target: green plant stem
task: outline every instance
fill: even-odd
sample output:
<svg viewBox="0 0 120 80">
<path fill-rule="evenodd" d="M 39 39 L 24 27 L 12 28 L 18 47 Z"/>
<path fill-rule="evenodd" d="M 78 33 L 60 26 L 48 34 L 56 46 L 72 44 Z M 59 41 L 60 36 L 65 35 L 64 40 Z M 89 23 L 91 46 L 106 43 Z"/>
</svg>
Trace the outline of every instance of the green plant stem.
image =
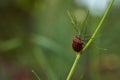
<svg viewBox="0 0 120 80">
<path fill-rule="evenodd" d="M 73 73 L 78 62 L 80 57 L 80 53 L 79 55 L 78 52 L 75 60 L 70 71 L 68 76 L 66 80 L 70 80 L 71 77 Z"/>
<path fill-rule="evenodd" d="M 92 35 L 90 39 L 83 49 L 82 52 L 84 52 L 88 47 L 94 39 L 96 34 L 102 25 L 104 21 L 110 10 L 114 2 L 114 0 L 112 0 L 105 12 L 102 18 L 95 31 Z M 76 55 L 76 59 L 75 60 L 69 73 L 66 80 L 70 80 L 70 79 L 72 76 L 76 66 L 77 66 L 78 62 L 80 58 L 80 54 L 82 53 L 80 53 Z"/>
<path fill-rule="evenodd" d="M 74 28 L 78 35 L 79 33 L 80 35 L 80 31 L 78 29 L 74 19 L 73 18 L 70 12 L 67 10 L 67 13 L 71 21 L 71 23 L 72 23 Z"/>
<path fill-rule="evenodd" d="M 32 70 L 32 73 L 35 75 L 38 80 L 42 80 L 40 78 L 34 70 Z"/>
</svg>

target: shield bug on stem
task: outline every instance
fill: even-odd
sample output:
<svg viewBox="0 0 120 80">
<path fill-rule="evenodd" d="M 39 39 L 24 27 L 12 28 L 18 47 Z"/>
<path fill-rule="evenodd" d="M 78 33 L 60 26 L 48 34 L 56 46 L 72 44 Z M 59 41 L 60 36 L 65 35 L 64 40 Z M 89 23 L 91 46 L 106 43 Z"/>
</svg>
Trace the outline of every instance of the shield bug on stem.
<svg viewBox="0 0 120 80">
<path fill-rule="evenodd" d="M 83 49 L 83 45 L 84 41 L 79 37 L 81 36 L 77 36 L 73 39 L 72 46 L 73 50 L 77 52 L 79 52 Z"/>
<path fill-rule="evenodd" d="M 86 34 L 86 30 L 85 32 L 86 28 L 84 26 L 84 32 L 83 30 L 83 26 L 86 22 L 88 17 L 89 11 L 88 11 L 86 16 L 84 20 L 81 25 L 83 25 L 81 27 L 81 31 L 79 30 L 77 25 L 75 21 L 75 19 L 73 19 L 73 18 L 69 11 L 67 11 L 67 12 L 72 24 L 73 24 L 73 26 L 77 34 L 76 35 L 72 42 L 72 47 L 75 52 L 81 52 L 83 48 L 85 42 L 84 41 L 85 37 L 84 35 L 82 40 L 82 35 L 83 33 Z"/>
</svg>

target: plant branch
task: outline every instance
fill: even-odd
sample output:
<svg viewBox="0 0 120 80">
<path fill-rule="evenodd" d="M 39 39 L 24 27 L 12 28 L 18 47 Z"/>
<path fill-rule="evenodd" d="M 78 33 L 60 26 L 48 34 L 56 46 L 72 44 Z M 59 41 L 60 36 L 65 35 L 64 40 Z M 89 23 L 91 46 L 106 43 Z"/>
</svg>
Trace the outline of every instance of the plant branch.
<svg viewBox="0 0 120 80">
<path fill-rule="evenodd" d="M 80 33 L 80 32 L 77 27 L 77 23 L 76 25 L 74 18 L 73 20 L 73 17 L 69 11 L 67 10 L 68 17 L 70 18 L 71 22 L 72 23 L 75 30 L 79 35 Z"/>
<path fill-rule="evenodd" d="M 102 18 L 95 31 L 92 35 L 90 39 L 81 52 L 84 52 L 88 47 L 94 39 L 96 34 L 102 25 L 104 21 L 110 10 L 115 0 L 112 0 L 108 7 L 107 8 Z M 80 54 L 82 53 L 80 53 L 76 55 L 76 59 L 75 60 L 69 73 L 66 80 L 70 80 L 70 79 L 72 76 L 76 66 L 77 66 L 78 62 L 80 58 Z"/>
<path fill-rule="evenodd" d="M 40 78 L 34 70 L 32 70 L 32 73 L 35 75 L 38 80 L 42 80 Z"/>
</svg>

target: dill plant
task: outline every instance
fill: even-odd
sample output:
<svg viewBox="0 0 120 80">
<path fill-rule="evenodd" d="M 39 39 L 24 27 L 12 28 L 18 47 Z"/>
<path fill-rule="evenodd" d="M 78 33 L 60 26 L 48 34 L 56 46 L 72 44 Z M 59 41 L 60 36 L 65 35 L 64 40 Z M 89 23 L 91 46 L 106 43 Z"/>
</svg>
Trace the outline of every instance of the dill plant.
<svg viewBox="0 0 120 80">
<path fill-rule="evenodd" d="M 110 11 L 111 8 L 115 0 L 112 0 L 108 6 L 103 16 L 102 17 L 102 18 L 94 32 L 89 40 L 83 48 L 82 50 L 83 51 L 77 52 L 76 57 L 71 68 L 69 73 L 66 79 L 66 80 L 70 80 L 73 74 L 73 72 L 74 72 L 79 60 L 81 56 L 81 52 L 83 53 L 89 46 L 94 39 L 97 33 L 101 27 L 106 17 Z M 73 25 L 76 25 L 72 17 L 71 16 L 70 17 L 68 13 L 68 17 L 69 16 Z M 75 27 L 73 28 L 77 31 Z"/>
</svg>

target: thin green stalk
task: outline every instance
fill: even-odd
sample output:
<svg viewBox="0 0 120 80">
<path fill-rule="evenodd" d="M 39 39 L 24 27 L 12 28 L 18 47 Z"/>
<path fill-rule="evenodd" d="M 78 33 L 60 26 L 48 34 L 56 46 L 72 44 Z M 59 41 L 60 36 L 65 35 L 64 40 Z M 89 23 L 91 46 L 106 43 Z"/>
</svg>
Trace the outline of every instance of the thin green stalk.
<svg viewBox="0 0 120 80">
<path fill-rule="evenodd" d="M 108 14 L 114 2 L 114 0 L 112 0 L 105 12 L 102 18 L 95 31 L 92 35 L 90 39 L 83 49 L 82 52 L 84 52 L 88 47 L 94 39 L 96 34 L 100 28 L 103 23 L 103 22 Z M 80 58 L 80 54 L 82 53 L 80 53 L 76 55 L 76 59 L 75 60 L 69 73 L 66 80 L 70 80 L 70 79 L 72 76 L 76 66 L 77 66 L 78 62 Z"/>
<path fill-rule="evenodd" d="M 80 35 L 82 36 L 82 34 L 85 28 L 85 33 L 87 28 L 86 26 L 84 29 L 84 25 L 87 24 L 87 20 L 89 15 L 89 10 L 87 10 L 87 14 L 84 20 L 81 24 L 81 31 Z"/>
<path fill-rule="evenodd" d="M 34 70 L 32 70 L 32 73 L 35 75 L 38 80 L 42 80 L 40 78 Z"/>
<path fill-rule="evenodd" d="M 67 9 L 67 13 L 71 21 L 71 23 L 72 23 L 74 28 L 78 35 L 79 33 L 80 35 L 80 32 L 77 27 L 77 23 L 76 25 L 75 21 L 69 11 Z"/>
<path fill-rule="evenodd" d="M 78 52 L 75 60 L 70 71 L 68 76 L 66 80 L 70 80 L 71 77 L 73 73 L 78 62 L 80 57 L 80 53 L 79 55 Z"/>
</svg>

